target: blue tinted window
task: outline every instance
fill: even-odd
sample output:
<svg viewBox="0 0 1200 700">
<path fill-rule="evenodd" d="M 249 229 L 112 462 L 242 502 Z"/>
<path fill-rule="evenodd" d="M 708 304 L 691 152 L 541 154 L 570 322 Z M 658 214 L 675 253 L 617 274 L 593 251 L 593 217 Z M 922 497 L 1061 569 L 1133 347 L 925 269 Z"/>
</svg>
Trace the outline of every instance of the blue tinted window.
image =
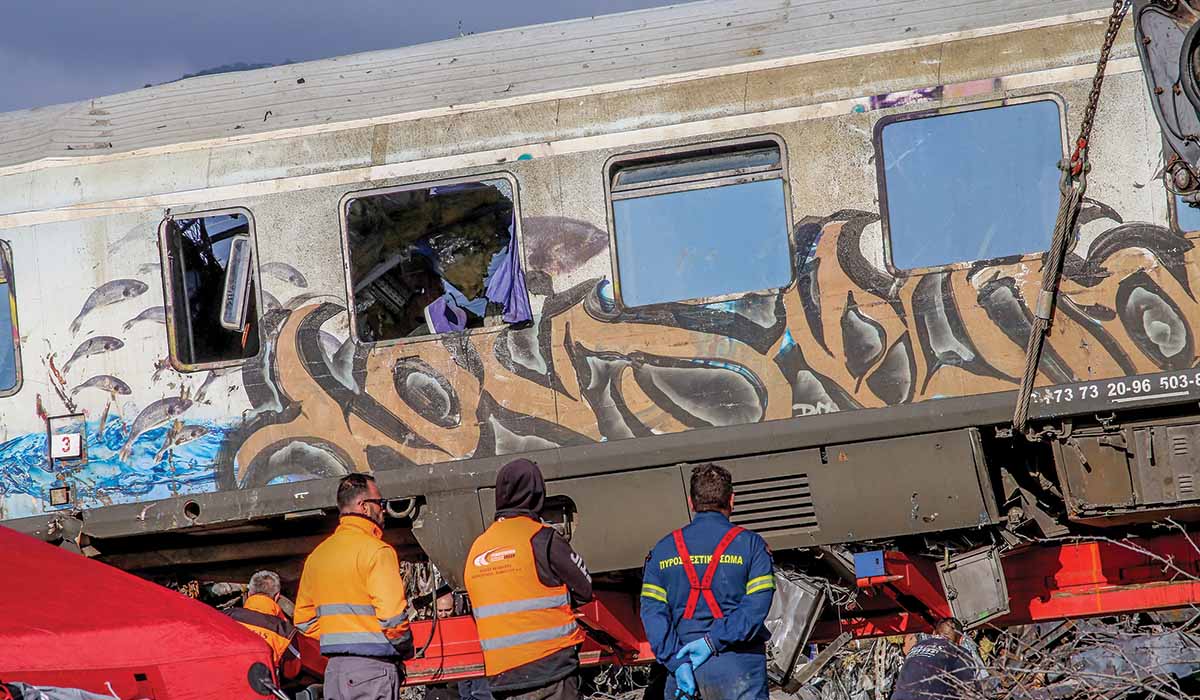
<svg viewBox="0 0 1200 700">
<path fill-rule="evenodd" d="M 705 179 L 699 188 L 691 189 L 668 169 L 663 174 L 674 175 L 669 186 L 647 190 L 614 192 L 613 208 L 621 301 L 628 307 L 687 300 L 786 287 L 792 280 L 786 198 L 778 147 L 771 148 L 772 157 L 764 159 L 760 166 L 777 169 L 759 173 L 755 181 L 739 182 L 734 177 L 722 179 L 719 172 L 704 172 Z M 714 165 L 732 162 L 730 153 L 710 157 Z M 617 186 L 623 184 L 621 172 L 615 178 Z M 680 162 L 692 163 L 682 156 Z"/>
<path fill-rule="evenodd" d="M 1176 220 L 1178 229 L 1185 232 L 1200 231 L 1200 208 L 1192 207 L 1182 200 L 1182 197 L 1175 196 L 1176 214 Z"/>
<path fill-rule="evenodd" d="M 11 282 L 11 260 L 7 247 L 0 243 L 0 395 L 11 393 L 19 386 L 20 378 L 19 368 L 17 323 L 15 313 L 15 298 Z"/>
<path fill-rule="evenodd" d="M 921 268 L 1046 250 L 1052 234 L 1060 198 L 1058 162 L 1063 156 L 1059 105 L 1050 100 L 1040 101 L 895 121 L 884 125 L 881 138 L 887 215 L 893 265 L 899 269 Z"/>
</svg>

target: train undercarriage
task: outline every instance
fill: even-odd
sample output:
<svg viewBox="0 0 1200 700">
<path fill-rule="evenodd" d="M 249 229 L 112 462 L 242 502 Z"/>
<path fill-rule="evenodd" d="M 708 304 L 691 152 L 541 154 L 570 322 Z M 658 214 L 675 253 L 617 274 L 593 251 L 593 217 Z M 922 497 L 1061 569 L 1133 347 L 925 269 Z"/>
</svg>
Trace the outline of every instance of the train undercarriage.
<svg viewBox="0 0 1200 700">
<path fill-rule="evenodd" d="M 1190 405 L 1173 404 L 1116 413 L 1046 417 L 1036 413 L 1027 435 L 1014 434 L 1005 423 L 716 460 L 736 466 L 738 498 L 735 521 L 764 532 L 774 547 L 784 601 L 772 618 L 775 681 L 794 690 L 817 670 L 805 652 L 809 643 L 838 650 L 847 640 L 928 631 L 937 618 L 954 614 L 972 627 L 993 627 L 1181 608 L 1200 600 L 1200 545 L 1194 523 L 1200 497 L 1193 489 L 1200 463 L 1194 456 L 1200 426 Z M 97 539 L 64 519 L 58 536 L 65 544 L 213 603 L 228 602 L 239 586 L 216 583 L 244 581 L 259 568 L 278 569 L 288 589 L 296 584 L 305 555 L 329 532 L 336 515 L 327 508 L 257 519 L 230 527 L 199 528 L 179 533 Z M 428 544 L 446 542 L 448 516 L 435 510 L 450 499 L 432 494 L 391 502 L 386 537 L 401 553 L 414 602 L 424 618 L 414 626 L 420 657 L 409 664 L 409 684 L 446 682 L 483 675 L 482 655 L 468 606 L 460 595 L 455 617 L 439 620 L 433 615 L 433 592 L 456 588 L 455 554 Z M 653 658 L 636 613 L 640 568 L 606 566 L 596 578 L 599 599 L 579 612 L 590 636 L 581 658 L 586 665 L 649 663 Z M 585 490 L 552 478 L 548 483 L 559 529 L 576 539 L 605 524 L 579 519 L 578 513 L 594 512 Z M 299 640 L 307 677 L 318 678 L 325 662 L 308 639 Z M 652 483 L 664 469 L 680 475 L 687 464 L 646 469 Z M 836 481 L 821 475 L 821 465 L 838 469 Z M 648 499 L 678 500 L 679 493 L 662 493 Z M 923 465 L 920 469 L 896 470 L 897 462 Z M 396 493 L 381 474 L 385 495 Z M 811 461 L 801 480 L 796 466 Z M 486 494 L 471 494 L 480 509 Z M 613 493 L 593 488 L 603 500 Z"/>
</svg>

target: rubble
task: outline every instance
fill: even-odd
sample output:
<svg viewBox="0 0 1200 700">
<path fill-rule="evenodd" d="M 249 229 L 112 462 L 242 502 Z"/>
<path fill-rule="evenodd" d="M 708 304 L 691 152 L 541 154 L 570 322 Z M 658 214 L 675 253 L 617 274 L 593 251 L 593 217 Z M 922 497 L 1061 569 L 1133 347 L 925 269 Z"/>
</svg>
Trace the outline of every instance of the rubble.
<svg viewBox="0 0 1200 700">
<path fill-rule="evenodd" d="M 1004 629 L 983 628 L 972 633 L 978 648 L 979 688 L 962 688 L 964 700 L 1078 700 L 1101 697 L 1111 700 L 1151 698 L 1174 700 L 1195 697 L 1200 683 L 1200 614 L 1180 626 L 1163 625 L 1141 615 L 1023 626 Z M 804 700 L 886 700 L 904 659 L 904 636 L 851 641 L 810 681 L 792 696 Z"/>
</svg>

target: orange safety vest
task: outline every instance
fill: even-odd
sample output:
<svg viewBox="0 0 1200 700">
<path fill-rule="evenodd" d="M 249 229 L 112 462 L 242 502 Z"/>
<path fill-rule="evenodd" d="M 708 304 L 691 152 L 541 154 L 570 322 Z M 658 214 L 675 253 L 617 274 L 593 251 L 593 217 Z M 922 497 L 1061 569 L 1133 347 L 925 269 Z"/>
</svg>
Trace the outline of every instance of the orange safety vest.
<svg viewBox="0 0 1200 700">
<path fill-rule="evenodd" d="M 491 677 L 546 657 L 558 651 L 582 644 L 585 635 L 575 621 L 567 585 L 547 587 L 538 579 L 531 538 L 546 525 L 527 517 L 513 517 L 496 521 L 475 541 L 468 556 L 464 578 L 471 601 L 483 652 L 486 674 Z"/>
<path fill-rule="evenodd" d="M 278 604 L 268 596 L 261 594 L 254 594 L 247 598 L 243 607 L 228 610 L 227 614 L 252 632 L 264 639 L 272 649 L 274 663 L 278 666 L 284 654 L 287 650 L 296 631 L 292 624 L 285 619 Z"/>
</svg>

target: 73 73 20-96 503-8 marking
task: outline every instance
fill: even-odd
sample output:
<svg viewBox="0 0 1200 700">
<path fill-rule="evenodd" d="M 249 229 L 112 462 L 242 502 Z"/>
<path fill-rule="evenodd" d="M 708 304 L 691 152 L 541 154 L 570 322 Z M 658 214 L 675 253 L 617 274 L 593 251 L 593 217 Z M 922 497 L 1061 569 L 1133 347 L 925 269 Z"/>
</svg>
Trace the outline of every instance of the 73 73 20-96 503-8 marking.
<svg viewBox="0 0 1200 700">
<path fill-rule="evenodd" d="M 1039 388 L 1033 390 L 1032 404 L 1044 406 L 1074 406 L 1081 403 L 1118 405 L 1142 402 L 1152 402 L 1200 394 L 1200 371 L 1189 371 L 1147 376 L 1142 376 Z"/>
</svg>

